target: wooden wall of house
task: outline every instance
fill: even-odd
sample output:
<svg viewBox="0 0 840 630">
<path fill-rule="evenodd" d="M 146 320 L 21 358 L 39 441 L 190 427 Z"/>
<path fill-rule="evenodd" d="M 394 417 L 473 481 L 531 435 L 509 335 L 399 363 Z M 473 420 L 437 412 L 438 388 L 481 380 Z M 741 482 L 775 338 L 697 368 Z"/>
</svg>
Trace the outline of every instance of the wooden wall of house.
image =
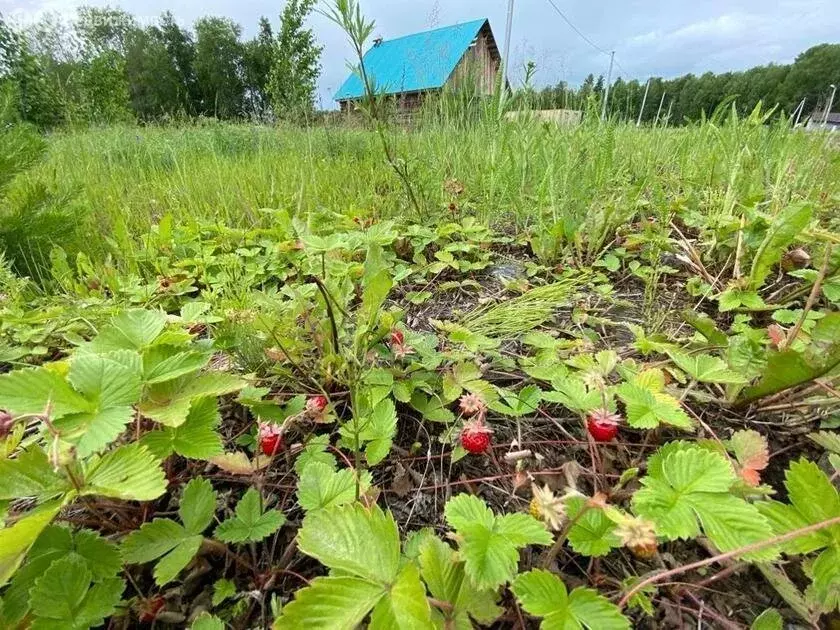
<svg viewBox="0 0 840 630">
<path fill-rule="evenodd" d="M 479 33 L 475 43 L 467 52 L 461 60 L 447 83 L 447 87 L 457 89 L 463 87 L 467 84 L 473 84 L 480 95 L 492 95 L 495 91 L 497 75 L 500 68 L 500 60 L 497 49 L 489 29 L 485 26 Z"/>
</svg>

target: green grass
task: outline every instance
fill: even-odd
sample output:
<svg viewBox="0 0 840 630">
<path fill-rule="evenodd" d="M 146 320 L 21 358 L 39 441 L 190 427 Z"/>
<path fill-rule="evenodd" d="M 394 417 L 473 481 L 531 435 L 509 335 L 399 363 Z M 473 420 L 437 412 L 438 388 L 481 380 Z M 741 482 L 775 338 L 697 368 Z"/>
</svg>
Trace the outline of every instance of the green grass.
<svg viewBox="0 0 840 630">
<path fill-rule="evenodd" d="M 540 235 L 544 256 L 551 258 L 557 243 L 586 235 L 577 245 L 582 255 L 592 259 L 617 227 L 627 222 L 641 206 L 665 214 L 674 206 L 691 207 L 714 218 L 728 216 L 741 204 L 764 203 L 778 208 L 794 197 L 822 201 L 840 194 L 840 160 L 822 136 L 790 132 L 785 125 L 763 125 L 751 120 L 710 122 L 681 128 L 637 128 L 633 125 L 588 123 L 575 127 L 559 127 L 526 121 L 500 124 L 488 118 L 472 126 L 431 123 L 416 131 L 392 130 L 400 154 L 408 163 L 410 176 L 430 217 L 447 215 L 449 202 L 457 202 L 458 212 Z M 410 212 L 401 185 L 385 162 L 373 133 L 362 129 L 330 126 L 308 129 L 208 123 L 177 127 L 116 127 L 57 133 L 49 138 L 47 159 L 12 183 L 6 215 L 31 215 L 60 204 L 69 215 L 64 233 L 52 229 L 38 241 L 41 252 L 47 240 L 63 245 L 71 253 L 84 250 L 95 262 L 144 233 L 168 213 L 178 225 L 193 222 L 248 226 L 266 221 L 260 208 L 283 208 L 303 219 L 325 213 L 397 218 Z M 456 199 L 443 186 L 451 178 L 460 181 L 466 190 Z"/>
</svg>

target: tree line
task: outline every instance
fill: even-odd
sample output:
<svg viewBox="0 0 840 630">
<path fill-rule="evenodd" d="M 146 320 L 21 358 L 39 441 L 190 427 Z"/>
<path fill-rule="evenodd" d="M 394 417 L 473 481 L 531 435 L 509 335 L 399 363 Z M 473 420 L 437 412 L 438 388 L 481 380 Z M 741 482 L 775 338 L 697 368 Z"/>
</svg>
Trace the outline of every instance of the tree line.
<svg viewBox="0 0 840 630">
<path fill-rule="evenodd" d="M 792 64 L 758 66 L 744 71 L 716 74 L 709 71 L 701 75 L 688 74 L 672 79 L 651 77 L 646 101 L 644 97 L 646 82 L 635 80 L 626 81 L 619 77 L 611 84 L 608 100 L 608 112 L 611 117 L 634 121 L 642 110 L 642 122 L 670 120 L 671 125 L 710 116 L 722 102 L 731 99 L 739 113 L 748 114 L 760 101 L 766 106 L 778 105 L 782 111 L 790 114 L 796 111 L 803 99 L 802 120 L 810 113 L 823 112 L 831 93 L 830 84 L 840 85 L 840 44 L 822 44 L 810 48 L 798 55 Z M 538 90 L 532 90 L 531 98 L 539 109 L 569 108 L 574 109 L 583 108 L 589 99 L 601 101 L 605 92 L 604 76 L 596 78 L 590 73 L 578 89 L 573 88 L 564 82 Z"/>
<path fill-rule="evenodd" d="M 205 116 L 227 119 L 248 118 L 300 117 L 313 110 L 322 49 L 305 23 L 317 0 L 287 0 L 276 31 L 266 17 L 260 19 L 255 37 L 243 41 L 241 25 L 225 17 L 202 17 L 189 29 L 182 27 L 168 11 L 152 25 L 142 27 L 134 16 L 120 9 L 80 7 L 74 20 L 68 22 L 50 15 L 25 28 L 16 28 L 0 16 L 0 89 L 16 102 L 20 118 L 44 128 L 66 125 L 161 120 Z"/>
<path fill-rule="evenodd" d="M 48 15 L 27 28 L 17 28 L 0 18 L 0 90 L 4 99 L 16 102 L 20 118 L 45 128 L 69 124 L 105 124 L 113 122 L 167 120 L 205 116 L 223 119 L 299 119 L 313 111 L 322 49 L 305 23 L 317 0 L 287 0 L 276 29 L 266 17 L 260 19 L 255 37 L 244 41 L 240 25 L 225 17 L 201 17 L 189 30 L 178 23 L 169 11 L 152 24 L 142 27 L 134 16 L 120 9 L 80 7 L 74 20 L 66 21 Z M 830 83 L 840 85 L 840 44 L 821 44 L 802 52 L 792 64 L 759 66 L 740 72 L 689 74 L 674 79 L 650 78 L 646 100 L 644 81 L 617 78 L 609 88 L 608 114 L 619 119 L 636 120 L 641 110 L 644 123 L 667 120 L 673 125 L 711 115 L 719 104 L 731 98 L 739 112 L 746 114 L 760 102 L 791 114 L 804 99 L 803 117 L 826 106 Z M 539 90 L 529 86 L 521 90 L 537 109 L 584 109 L 587 103 L 600 103 L 606 94 L 604 77 L 590 74 L 577 89 L 563 82 Z"/>
</svg>

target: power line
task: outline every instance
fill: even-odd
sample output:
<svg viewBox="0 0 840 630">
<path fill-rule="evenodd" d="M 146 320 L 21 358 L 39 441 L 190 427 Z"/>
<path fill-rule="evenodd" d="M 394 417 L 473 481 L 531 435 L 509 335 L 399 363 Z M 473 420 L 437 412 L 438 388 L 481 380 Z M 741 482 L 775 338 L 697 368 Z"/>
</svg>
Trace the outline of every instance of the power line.
<svg viewBox="0 0 840 630">
<path fill-rule="evenodd" d="M 573 30 L 585 41 L 597 51 L 605 55 L 610 55 L 611 53 L 601 48 L 579 30 L 559 8 L 553 0 L 547 0 L 554 9 L 568 25 Z"/>
</svg>

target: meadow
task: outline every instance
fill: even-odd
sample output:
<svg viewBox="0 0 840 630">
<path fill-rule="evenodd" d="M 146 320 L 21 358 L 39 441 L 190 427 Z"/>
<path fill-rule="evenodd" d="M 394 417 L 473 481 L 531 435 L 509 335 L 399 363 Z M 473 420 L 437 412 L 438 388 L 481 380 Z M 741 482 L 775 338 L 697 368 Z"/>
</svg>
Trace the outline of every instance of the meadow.
<svg viewBox="0 0 840 630">
<path fill-rule="evenodd" d="M 491 107 L 477 115 L 439 108 L 403 127 L 329 118 L 309 127 L 205 121 L 169 126 L 122 126 L 56 131 L 41 139 L 32 129 L 9 123 L 0 132 L 9 148 L 0 171 L 0 623 L 5 628 L 358 628 L 735 628 L 830 627 L 840 616 L 840 152 L 833 135 L 792 130 L 786 119 L 758 109 L 745 118 L 724 107 L 709 119 L 677 128 L 585 119 L 575 127 L 510 120 Z"/>
</svg>

